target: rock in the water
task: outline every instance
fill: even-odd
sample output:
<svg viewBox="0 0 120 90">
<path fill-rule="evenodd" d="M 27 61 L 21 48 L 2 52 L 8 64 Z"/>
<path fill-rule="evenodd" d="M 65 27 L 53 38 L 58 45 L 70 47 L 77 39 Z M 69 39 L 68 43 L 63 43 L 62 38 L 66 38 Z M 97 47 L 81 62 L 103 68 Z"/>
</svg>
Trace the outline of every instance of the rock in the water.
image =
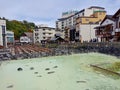
<svg viewBox="0 0 120 90">
<path fill-rule="evenodd" d="M 6 87 L 8 88 L 13 88 L 13 85 L 9 85 L 9 86 Z"/>
<path fill-rule="evenodd" d="M 58 68 L 58 66 L 54 66 L 53 68 Z"/>
<path fill-rule="evenodd" d="M 19 71 L 20 71 L 24 70 L 21 68 L 16 69 Z"/>
<path fill-rule="evenodd" d="M 48 74 L 51 74 L 56 72 L 54 71 L 50 71 L 52 72 L 48 72 Z"/>
<path fill-rule="evenodd" d="M 86 83 L 86 81 L 75 81 L 78 83 Z"/>
<path fill-rule="evenodd" d="M 31 67 L 30 70 L 34 70 L 34 67 Z"/>
<path fill-rule="evenodd" d="M 34 74 L 38 74 L 38 72 L 34 72 Z"/>
<path fill-rule="evenodd" d="M 43 77 L 40 75 L 38 76 L 36 77 Z"/>
<path fill-rule="evenodd" d="M 50 68 L 46 68 L 45 70 L 50 70 Z"/>
</svg>

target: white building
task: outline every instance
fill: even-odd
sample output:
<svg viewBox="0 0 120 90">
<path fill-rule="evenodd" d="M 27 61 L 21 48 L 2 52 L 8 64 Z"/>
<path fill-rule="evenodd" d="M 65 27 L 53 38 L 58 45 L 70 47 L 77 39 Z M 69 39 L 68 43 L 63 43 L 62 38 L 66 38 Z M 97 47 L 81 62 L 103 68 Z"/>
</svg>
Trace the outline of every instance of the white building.
<svg viewBox="0 0 120 90">
<path fill-rule="evenodd" d="M 63 12 L 61 18 L 57 20 L 59 21 L 56 21 L 56 29 L 63 30 L 65 29 L 63 28 L 70 26 L 68 27 L 73 26 L 74 22 L 74 17 L 73 16 L 79 11 L 69 11 L 67 12 Z"/>
<path fill-rule="evenodd" d="M 91 7 L 84 9 L 80 10 L 79 12 L 75 12 L 69 15 L 63 16 L 63 15 L 62 13 L 62 17 L 56 21 L 56 29 L 64 30 L 65 28 L 66 27 L 71 28 L 75 28 L 76 20 L 76 18 L 85 16 L 86 17 L 91 15 L 95 12 L 93 11 L 104 11 L 106 10 L 102 7 L 95 6 L 91 6 Z"/>
<path fill-rule="evenodd" d="M 7 47 L 6 36 L 6 21 L 5 20 L 1 20 L 0 18 L 0 45 L 6 47 Z"/>
<path fill-rule="evenodd" d="M 35 29 L 34 34 L 34 43 L 39 43 L 49 40 L 53 37 L 54 37 L 55 33 L 55 28 L 49 27 L 44 25 L 40 25 Z"/>
<path fill-rule="evenodd" d="M 88 42 L 91 40 L 96 39 L 95 32 L 95 30 L 97 29 L 93 28 L 99 26 L 99 24 L 90 24 L 92 25 L 86 24 L 81 24 L 80 29 L 80 33 L 79 31 L 81 42 L 85 42 L 83 41 Z"/>
</svg>

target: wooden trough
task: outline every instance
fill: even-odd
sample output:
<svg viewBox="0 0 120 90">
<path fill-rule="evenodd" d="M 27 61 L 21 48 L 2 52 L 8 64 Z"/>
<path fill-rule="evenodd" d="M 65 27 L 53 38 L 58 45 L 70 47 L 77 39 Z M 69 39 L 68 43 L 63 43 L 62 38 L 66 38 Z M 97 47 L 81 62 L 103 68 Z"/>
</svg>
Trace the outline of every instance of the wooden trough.
<svg viewBox="0 0 120 90">
<path fill-rule="evenodd" d="M 97 71 L 99 71 L 103 73 L 104 74 L 106 74 L 112 76 L 116 76 L 116 78 L 120 78 L 120 73 L 115 72 L 104 68 L 100 67 L 96 65 L 89 65 L 92 67 Z"/>
</svg>

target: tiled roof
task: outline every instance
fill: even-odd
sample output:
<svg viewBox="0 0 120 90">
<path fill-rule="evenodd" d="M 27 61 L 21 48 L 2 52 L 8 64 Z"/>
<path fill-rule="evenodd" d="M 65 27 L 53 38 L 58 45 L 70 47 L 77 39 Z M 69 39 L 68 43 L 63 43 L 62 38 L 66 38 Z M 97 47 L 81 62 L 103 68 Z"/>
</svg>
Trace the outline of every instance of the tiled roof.
<svg viewBox="0 0 120 90">
<path fill-rule="evenodd" d="M 107 19 L 111 19 L 109 20 L 115 21 L 115 18 L 114 20 L 113 15 L 106 15 L 106 16 L 101 23 L 101 24 Z"/>
<path fill-rule="evenodd" d="M 119 14 L 120 14 L 120 9 L 113 15 L 113 19 L 114 18 Z"/>
</svg>

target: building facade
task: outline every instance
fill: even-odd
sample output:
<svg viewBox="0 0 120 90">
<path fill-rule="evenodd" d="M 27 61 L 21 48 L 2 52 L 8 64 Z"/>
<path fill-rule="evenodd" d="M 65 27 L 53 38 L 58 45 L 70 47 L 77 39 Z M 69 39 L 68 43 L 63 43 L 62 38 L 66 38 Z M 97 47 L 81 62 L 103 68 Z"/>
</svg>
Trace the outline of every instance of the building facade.
<svg viewBox="0 0 120 90">
<path fill-rule="evenodd" d="M 7 47 L 6 34 L 6 21 L 5 20 L 1 20 L 0 18 L 0 45 L 6 47 Z"/>
<path fill-rule="evenodd" d="M 60 30 L 64 30 L 66 26 L 67 27 L 74 26 L 72 25 L 76 23 L 73 22 L 75 21 L 75 17 L 73 16 L 79 11 L 69 11 L 67 12 L 63 12 L 61 18 L 59 18 L 56 22 L 56 29 Z"/>
<path fill-rule="evenodd" d="M 81 10 L 75 13 L 70 16 L 63 18 L 63 17 L 57 20 L 56 23 L 56 29 L 63 30 L 65 31 L 65 39 L 69 41 L 69 40 L 72 41 L 70 40 L 74 41 L 72 40 L 77 41 L 79 41 L 81 36 L 80 35 L 79 30 L 80 32 L 80 26 L 79 22 L 80 24 L 82 20 L 82 23 L 87 24 L 89 24 L 91 22 L 96 23 L 94 22 L 98 22 L 98 21 L 103 19 L 104 17 L 104 15 L 101 16 L 96 14 L 99 14 L 94 12 L 105 12 L 105 9 L 102 7 L 95 6 L 91 6 L 91 7 L 84 9 Z M 74 34 L 71 33 L 73 32 Z M 94 24 L 93 26 L 95 26 Z"/>
<path fill-rule="evenodd" d="M 7 44 L 7 45 L 10 44 L 14 44 L 14 32 L 10 31 L 6 31 Z"/>
<path fill-rule="evenodd" d="M 45 41 L 52 39 L 50 38 L 54 37 L 55 33 L 55 28 L 50 27 L 43 25 L 41 25 L 37 27 L 34 31 L 34 43 L 38 43 L 47 42 Z"/>
<path fill-rule="evenodd" d="M 97 39 L 96 35 L 95 34 L 95 29 L 94 28 L 100 25 L 100 22 L 104 19 L 106 15 L 106 11 L 104 10 L 100 11 L 94 11 L 93 14 L 92 14 L 89 16 L 78 17 L 76 20 L 76 30 L 79 34 L 79 36 L 78 36 L 80 41 L 82 42 L 86 41 L 85 42 L 95 41 L 93 40 Z"/>
<path fill-rule="evenodd" d="M 114 41 L 119 41 L 120 43 L 120 8 L 113 16 L 114 19 L 116 20 L 115 23 L 114 36 Z"/>
<path fill-rule="evenodd" d="M 113 41 L 117 42 L 120 41 L 120 9 L 113 15 L 107 15 L 101 23 L 100 26 L 96 27 L 96 35 L 100 40 L 102 42 L 115 42 Z"/>
</svg>

